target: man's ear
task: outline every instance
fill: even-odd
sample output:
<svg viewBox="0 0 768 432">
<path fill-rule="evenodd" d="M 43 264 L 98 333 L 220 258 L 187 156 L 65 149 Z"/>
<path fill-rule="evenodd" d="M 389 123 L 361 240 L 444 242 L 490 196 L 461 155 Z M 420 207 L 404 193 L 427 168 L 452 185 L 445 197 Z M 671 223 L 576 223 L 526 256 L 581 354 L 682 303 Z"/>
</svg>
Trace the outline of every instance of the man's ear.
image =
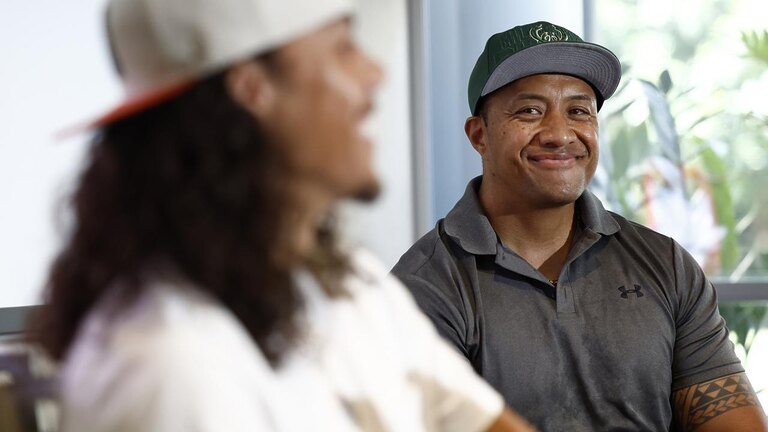
<svg viewBox="0 0 768 432">
<path fill-rule="evenodd" d="M 225 77 L 226 87 L 230 97 L 257 118 L 263 118 L 269 115 L 274 108 L 276 98 L 274 82 L 272 80 L 263 64 L 256 60 L 250 60 L 235 65 L 228 70 Z"/>
<path fill-rule="evenodd" d="M 471 116 L 466 119 L 464 127 L 466 135 L 475 150 L 482 156 L 483 158 L 487 149 L 486 138 L 486 125 L 484 119 L 480 116 Z"/>
</svg>

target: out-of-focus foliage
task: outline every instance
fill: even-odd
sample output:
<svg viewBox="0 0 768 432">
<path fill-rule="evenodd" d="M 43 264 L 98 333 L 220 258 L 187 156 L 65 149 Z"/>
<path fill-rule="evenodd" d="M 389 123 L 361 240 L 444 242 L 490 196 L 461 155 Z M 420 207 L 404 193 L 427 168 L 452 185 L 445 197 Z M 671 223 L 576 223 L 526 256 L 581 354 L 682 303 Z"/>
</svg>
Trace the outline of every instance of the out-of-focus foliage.
<svg viewBox="0 0 768 432">
<path fill-rule="evenodd" d="M 749 56 L 762 61 L 768 64 L 768 30 L 763 30 L 762 33 L 755 31 L 742 33 L 742 39 L 749 52 Z"/>
<path fill-rule="evenodd" d="M 602 111 L 601 138 L 601 165 L 592 187 L 612 209 L 673 237 L 689 250 L 711 276 L 736 281 L 753 278 L 768 279 L 768 117 L 768 31 L 764 17 L 768 15 L 768 5 L 762 0 L 715 0 L 704 2 L 693 0 L 597 0 L 597 41 L 613 50 L 621 59 L 624 71 L 622 81 L 615 96 L 607 101 Z"/>
<path fill-rule="evenodd" d="M 714 279 L 768 282 L 768 22 L 768 4 L 763 0 L 675 0 L 595 0 L 597 19 L 595 39 L 616 53 L 623 65 L 622 82 L 615 96 L 606 102 L 601 114 L 601 165 L 591 187 L 611 209 L 673 237 L 687 249 Z M 739 344 L 748 352 L 756 330 L 765 319 L 768 308 L 761 304 L 721 305 L 721 312 Z"/>
<path fill-rule="evenodd" d="M 751 348 L 758 330 L 766 315 L 768 308 L 765 304 L 757 303 L 739 303 L 720 306 L 720 311 L 727 324 L 732 334 L 735 335 L 735 342 L 744 347 L 746 353 L 748 354 Z"/>
</svg>

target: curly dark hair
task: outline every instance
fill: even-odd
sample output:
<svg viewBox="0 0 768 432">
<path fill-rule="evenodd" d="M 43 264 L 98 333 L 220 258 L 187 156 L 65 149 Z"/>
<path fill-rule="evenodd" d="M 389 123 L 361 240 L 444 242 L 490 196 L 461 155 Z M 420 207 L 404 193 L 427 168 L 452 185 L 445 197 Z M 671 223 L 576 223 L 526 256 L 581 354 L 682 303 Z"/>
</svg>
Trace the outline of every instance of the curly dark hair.
<svg viewBox="0 0 768 432">
<path fill-rule="evenodd" d="M 143 112 L 105 127 L 93 140 L 89 158 L 72 199 L 74 222 L 69 238 L 51 268 L 45 292 L 45 304 L 34 318 L 29 332 L 56 360 L 64 357 L 82 321 L 107 290 L 121 285 L 124 305 L 138 297 L 158 271 L 170 269 L 211 294 L 233 312 L 268 359 L 275 365 L 300 334 L 293 316 L 302 305 L 301 298 L 292 285 L 291 270 L 296 261 L 275 258 L 276 248 L 288 246 L 285 236 L 291 227 L 281 226 L 292 203 L 283 186 L 288 172 L 278 145 L 269 140 L 255 118 L 228 96 L 223 71 L 197 84 L 178 97 Z M 332 228 L 318 228 L 318 248 L 307 264 L 330 294 L 339 294 L 336 283 L 347 268 L 346 259 L 335 246 Z M 270 63 L 268 55 L 260 60 Z"/>
</svg>

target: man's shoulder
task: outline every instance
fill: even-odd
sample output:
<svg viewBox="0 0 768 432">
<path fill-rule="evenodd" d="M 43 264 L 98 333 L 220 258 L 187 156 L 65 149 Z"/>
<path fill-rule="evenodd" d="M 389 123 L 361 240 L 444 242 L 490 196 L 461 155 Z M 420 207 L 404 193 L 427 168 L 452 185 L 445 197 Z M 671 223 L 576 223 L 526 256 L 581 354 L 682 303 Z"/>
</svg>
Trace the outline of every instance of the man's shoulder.
<svg viewBox="0 0 768 432">
<path fill-rule="evenodd" d="M 392 273 L 398 275 L 411 274 L 415 274 L 427 268 L 432 267 L 447 259 L 448 254 L 447 249 L 442 237 L 446 234 L 441 232 L 441 225 L 445 222 L 442 218 L 434 228 L 425 234 L 419 239 L 402 255 L 397 263 L 392 269 Z"/>
<path fill-rule="evenodd" d="M 607 211 L 618 224 L 620 228 L 616 235 L 623 239 L 631 241 L 640 241 L 646 243 L 660 245 L 669 246 L 672 239 L 664 234 L 660 233 L 649 227 L 640 223 L 628 219 L 616 213 L 609 211 Z"/>
<path fill-rule="evenodd" d="M 415 281 L 446 287 L 455 285 L 457 281 L 457 274 L 461 273 L 464 259 L 472 255 L 468 252 L 464 251 L 456 241 L 441 228 L 444 220 L 440 220 L 436 227 L 417 240 L 401 257 L 391 271 L 397 277 L 407 286 L 412 289 Z"/>
<path fill-rule="evenodd" d="M 613 211 L 606 209 L 599 198 L 589 191 L 585 192 L 579 200 L 581 210 L 580 214 L 581 222 L 590 229 L 604 236 L 617 239 L 622 244 L 643 244 L 647 243 L 656 246 L 668 247 L 672 239 L 643 224 L 629 219 Z"/>
<path fill-rule="evenodd" d="M 615 213 L 610 213 L 620 227 L 618 231 L 610 237 L 608 249 L 603 249 L 612 253 L 626 252 L 633 258 L 633 262 L 637 263 L 642 262 L 654 269 L 667 269 L 670 276 L 675 274 L 683 267 L 695 271 L 698 265 L 693 257 L 673 238 L 657 231 L 641 223 L 629 220 Z"/>
</svg>

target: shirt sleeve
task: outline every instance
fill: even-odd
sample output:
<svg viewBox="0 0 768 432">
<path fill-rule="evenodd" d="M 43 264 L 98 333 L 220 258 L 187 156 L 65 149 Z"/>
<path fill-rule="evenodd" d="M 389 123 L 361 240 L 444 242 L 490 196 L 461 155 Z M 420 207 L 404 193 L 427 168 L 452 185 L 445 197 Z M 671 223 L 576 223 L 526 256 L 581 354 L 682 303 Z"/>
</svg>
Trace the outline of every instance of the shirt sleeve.
<svg viewBox="0 0 768 432">
<path fill-rule="evenodd" d="M 719 313 L 715 289 L 695 260 L 677 243 L 673 241 L 673 255 L 675 270 L 675 280 L 678 297 L 678 309 L 676 317 L 676 337 L 673 364 L 673 390 L 679 389 L 720 377 L 744 371 L 731 342 L 723 319 Z"/>
</svg>

